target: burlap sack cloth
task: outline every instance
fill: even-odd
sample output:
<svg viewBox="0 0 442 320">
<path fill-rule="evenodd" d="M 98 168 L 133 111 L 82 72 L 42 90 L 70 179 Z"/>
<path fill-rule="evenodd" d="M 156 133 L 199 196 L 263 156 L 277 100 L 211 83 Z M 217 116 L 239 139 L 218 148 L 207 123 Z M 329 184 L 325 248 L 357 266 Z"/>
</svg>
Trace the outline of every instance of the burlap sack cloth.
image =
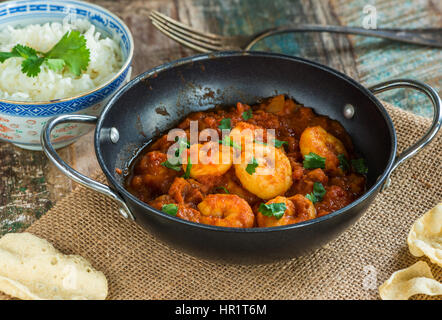
<svg viewBox="0 0 442 320">
<path fill-rule="evenodd" d="M 393 174 L 391 188 L 379 195 L 369 209 L 359 221 L 334 241 L 306 256 L 288 261 L 268 265 L 248 266 L 218 264 L 198 259 L 170 248 L 157 240 L 135 223 L 121 217 L 114 202 L 97 193 L 79 186 L 27 230 L 48 240 L 64 253 L 81 255 L 90 261 L 95 268 L 104 272 L 109 282 L 109 299 L 379 299 L 378 288 L 395 270 L 407 267 L 418 260 L 409 253 L 406 240 L 411 224 L 421 215 L 442 200 L 441 166 L 442 156 L 442 136 L 440 132 L 435 140 L 419 154 L 405 163 Z M 399 152 L 423 135 L 430 124 L 429 120 L 387 105 L 388 110 L 395 124 L 399 141 Z M 442 269 L 432 265 L 433 272 L 437 280 L 442 281 Z M 416 297 L 426 299 L 425 295 Z"/>
</svg>

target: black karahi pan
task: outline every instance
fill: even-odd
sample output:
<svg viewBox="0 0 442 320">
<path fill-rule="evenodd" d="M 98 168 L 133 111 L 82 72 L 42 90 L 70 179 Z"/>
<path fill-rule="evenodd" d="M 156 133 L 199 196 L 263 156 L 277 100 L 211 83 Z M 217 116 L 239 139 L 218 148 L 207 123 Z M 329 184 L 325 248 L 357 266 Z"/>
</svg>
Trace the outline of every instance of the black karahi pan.
<svg viewBox="0 0 442 320">
<path fill-rule="evenodd" d="M 383 187 L 390 183 L 389 176 L 399 164 L 419 151 L 435 136 L 441 125 L 440 99 L 434 89 L 420 82 L 402 79 L 385 82 L 368 89 L 349 77 L 328 67 L 301 58 L 283 55 L 257 52 L 220 52 L 186 58 L 162 65 L 141 74 L 118 91 L 105 107 L 99 117 L 80 115 L 64 115 L 54 118 L 47 123 L 42 134 L 42 145 L 47 156 L 64 174 L 79 183 L 119 201 L 121 214 L 128 219 L 133 219 L 161 240 L 176 248 L 205 259 L 237 263 L 262 263 L 291 258 L 304 254 L 334 239 L 359 218 Z M 117 168 L 125 169 L 130 161 L 145 144 L 173 127 L 190 112 L 210 109 L 219 104 L 232 105 L 239 101 L 250 104 L 276 94 L 285 94 L 317 112 L 339 121 L 349 133 L 357 150 L 366 160 L 369 169 L 367 177 L 367 190 L 365 194 L 349 205 L 328 215 L 301 223 L 279 227 L 242 229 L 211 226 L 189 222 L 169 215 L 147 205 L 125 190 L 122 176 L 116 173 Z M 388 90 L 406 87 L 413 88 L 424 93 L 430 98 L 434 108 L 434 118 L 430 129 L 421 139 L 400 155 L 396 155 L 397 142 L 394 126 L 386 110 L 374 94 Z M 101 184 L 86 177 L 69 167 L 57 154 L 50 142 L 50 133 L 57 124 L 75 122 L 96 124 L 94 144 L 97 158 L 110 186 Z"/>
</svg>

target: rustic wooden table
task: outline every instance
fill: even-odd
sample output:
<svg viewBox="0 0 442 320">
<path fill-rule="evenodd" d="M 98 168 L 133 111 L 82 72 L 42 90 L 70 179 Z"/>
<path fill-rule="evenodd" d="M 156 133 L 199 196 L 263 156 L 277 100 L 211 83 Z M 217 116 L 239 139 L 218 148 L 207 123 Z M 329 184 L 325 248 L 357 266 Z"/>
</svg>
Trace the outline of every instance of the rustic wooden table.
<svg viewBox="0 0 442 320">
<path fill-rule="evenodd" d="M 442 2 L 435 0 L 396 0 L 370 1 L 373 7 L 365 7 L 368 1 L 360 0 L 291 0 L 140 0 L 96 0 L 92 1 L 116 13 L 127 23 L 135 38 L 135 54 L 133 64 L 133 76 L 167 61 L 194 54 L 191 50 L 182 47 L 167 38 L 152 26 L 148 17 L 150 10 L 155 9 L 200 29 L 225 34 L 251 33 L 267 27 L 292 23 L 308 23 L 361 26 L 368 13 L 376 10 L 378 27 L 442 27 Z M 406 77 L 424 81 L 439 90 L 442 86 L 442 50 L 426 48 L 363 37 L 325 34 L 287 34 L 270 38 L 257 45 L 255 49 L 301 56 L 328 65 L 345 73 L 367 86 L 389 79 Z M 42 153 L 23 150 L 5 142 L 0 142 L 0 236 L 5 233 L 23 230 L 46 212 L 62 197 L 71 191 L 75 185 L 52 166 Z M 71 145 L 59 151 L 63 158 L 83 173 L 90 174 L 98 169 L 93 149 L 92 132 Z M 422 95 L 408 90 L 399 90 L 379 97 L 398 106 L 429 118 L 432 113 L 430 105 Z"/>
</svg>

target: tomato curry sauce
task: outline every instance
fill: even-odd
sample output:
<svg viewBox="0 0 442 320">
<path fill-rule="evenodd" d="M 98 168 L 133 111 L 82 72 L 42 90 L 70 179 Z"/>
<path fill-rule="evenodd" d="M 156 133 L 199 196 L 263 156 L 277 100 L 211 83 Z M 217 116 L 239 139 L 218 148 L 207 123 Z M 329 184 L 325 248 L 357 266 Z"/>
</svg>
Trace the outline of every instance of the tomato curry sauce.
<svg viewBox="0 0 442 320">
<path fill-rule="evenodd" d="M 350 137 L 340 123 L 325 116 L 315 114 L 313 109 L 305 107 L 281 94 L 252 106 L 240 103 L 229 108 L 217 108 L 188 115 L 178 126 L 185 134 L 169 142 L 167 133 L 147 146 L 130 166 L 130 174 L 126 177 L 125 186 L 130 192 L 144 202 L 159 210 L 189 221 L 219 226 L 244 228 L 278 226 L 296 223 L 326 215 L 346 206 L 365 192 L 367 168 L 363 159 L 357 157 Z M 213 129 L 221 138 L 190 144 L 191 121 L 197 125 L 199 134 L 206 129 Z M 192 150 L 197 156 L 197 162 L 191 160 Z M 267 166 L 272 166 L 273 171 L 266 173 Z M 221 155 L 226 156 L 227 161 L 220 161 Z M 168 158 L 168 153 L 177 156 L 173 159 Z M 204 157 L 210 160 L 203 162 L 198 160 Z"/>
</svg>

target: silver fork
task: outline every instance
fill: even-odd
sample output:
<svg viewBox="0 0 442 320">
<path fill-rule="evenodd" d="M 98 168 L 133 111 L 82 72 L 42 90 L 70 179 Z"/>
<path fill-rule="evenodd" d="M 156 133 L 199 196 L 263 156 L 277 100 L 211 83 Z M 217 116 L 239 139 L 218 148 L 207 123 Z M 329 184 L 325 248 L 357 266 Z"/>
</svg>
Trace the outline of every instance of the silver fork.
<svg viewBox="0 0 442 320">
<path fill-rule="evenodd" d="M 382 38 L 408 43 L 428 46 L 442 48 L 442 28 L 404 29 L 368 29 L 353 27 L 322 25 L 302 25 L 284 26 L 267 29 L 249 36 L 244 35 L 228 36 L 223 36 L 207 32 L 202 32 L 169 17 L 157 11 L 151 11 L 150 18 L 155 27 L 164 34 L 185 46 L 200 52 L 204 52 L 228 50 L 249 50 L 259 41 L 267 37 L 277 34 L 293 32 L 322 32 L 352 34 Z"/>
</svg>

